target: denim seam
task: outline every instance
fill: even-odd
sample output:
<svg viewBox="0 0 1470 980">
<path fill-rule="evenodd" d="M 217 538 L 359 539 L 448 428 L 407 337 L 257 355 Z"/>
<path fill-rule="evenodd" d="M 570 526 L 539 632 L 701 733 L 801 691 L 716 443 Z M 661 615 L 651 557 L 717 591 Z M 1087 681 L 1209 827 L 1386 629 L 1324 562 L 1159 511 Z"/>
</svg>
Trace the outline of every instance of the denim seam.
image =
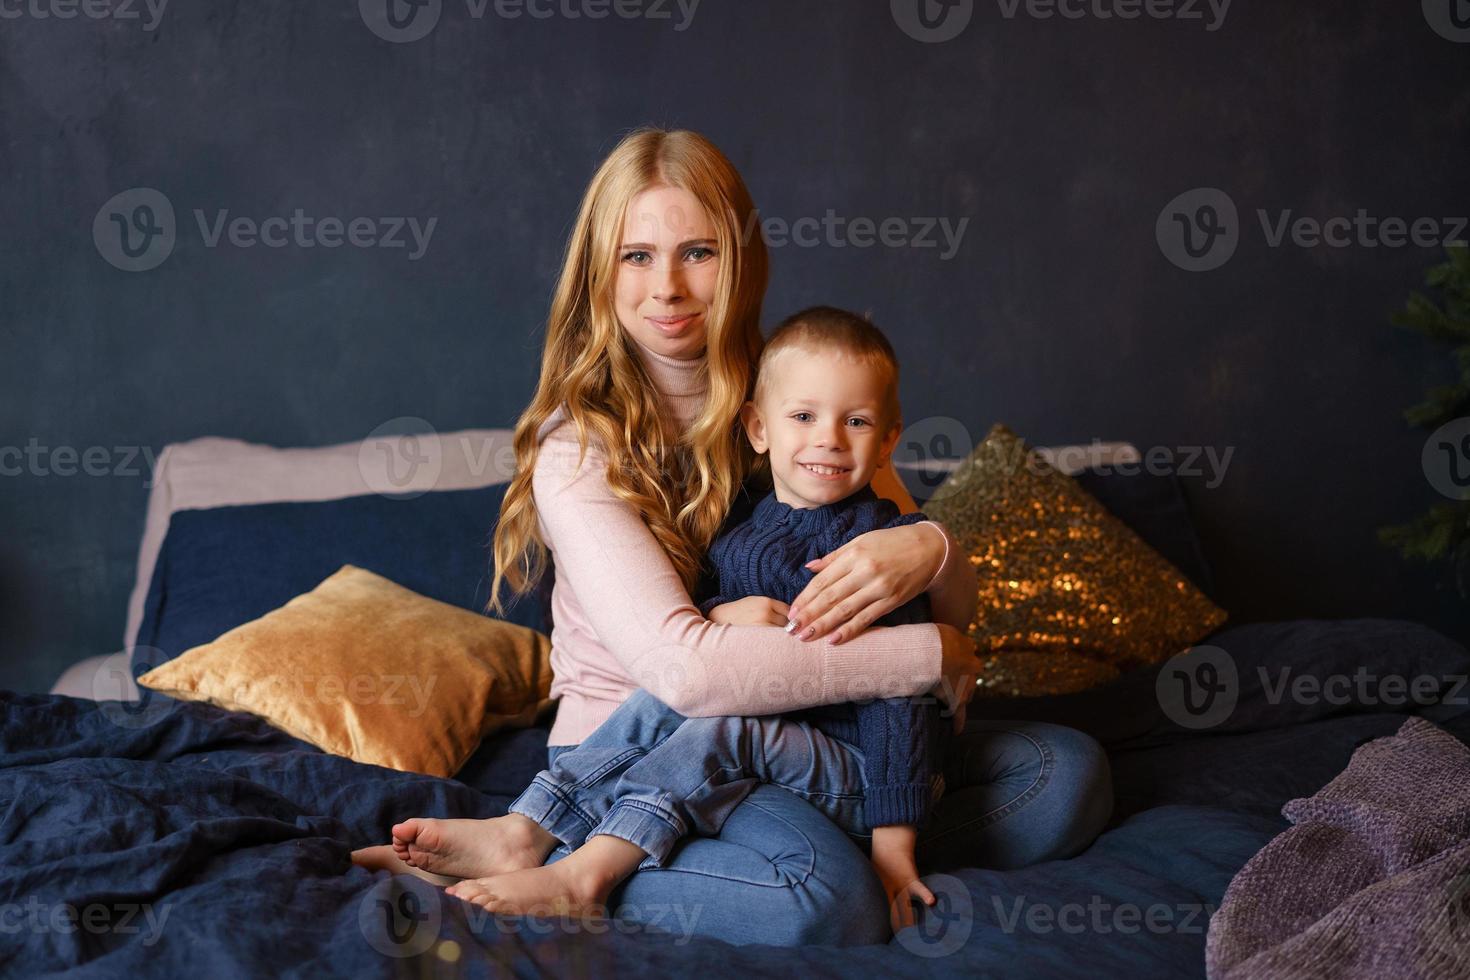
<svg viewBox="0 0 1470 980">
<path fill-rule="evenodd" d="M 716 874 L 706 871 L 668 866 L 651 869 L 653 871 L 679 873 L 739 882 L 757 887 L 776 888 L 790 888 L 804 884 L 815 871 L 814 862 L 809 860 L 799 875 L 786 874 L 785 869 L 791 865 L 772 862 L 772 866 L 782 873 L 788 880 L 771 883 L 750 881 L 745 879 Z M 748 798 L 739 805 L 748 805 L 760 810 L 792 830 L 807 846 L 807 853 L 814 856 L 817 850 L 810 837 L 797 826 L 783 816 Z"/>
<path fill-rule="evenodd" d="M 1043 760 L 1037 777 L 1029 787 L 1011 800 L 988 812 L 939 834 L 927 838 L 926 843 L 944 839 L 957 833 L 974 831 L 995 823 L 1016 811 L 1040 793 L 1048 782 L 1055 767 L 1053 750 L 1049 744 L 1021 731 L 1011 731 L 1011 733 L 1026 739 L 1034 745 Z"/>
<path fill-rule="evenodd" d="M 589 830 L 596 826 L 598 820 L 578 804 L 574 797 L 566 793 L 560 785 L 541 780 L 539 778 L 533 782 L 533 787 L 540 790 L 555 801 L 553 805 L 559 805 L 586 826 Z M 543 824 L 551 821 L 554 810 L 547 810 L 537 822 Z"/>
<path fill-rule="evenodd" d="M 675 816 L 641 800 L 625 798 L 613 806 L 598 825 L 589 831 L 588 838 L 600 835 L 612 836 L 630 842 L 644 850 L 648 856 L 640 863 L 640 869 L 660 867 L 679 840 L 687 836 L 687 829 L 680 826 Z M 636 829 L 632 831 L 619 825 L 637 817 L 628 811 L 636 811 L 644 817 L 656 820 L 657 824 L 650 825 L 646 820 L 634 824 Z M 656 857 L 650 849 L 650 845 L 662 851 L 663 857 Z M 668 829 L 659 830 L 659 824 Z"/>
<path fill-rule="evenodd" d="M 599 781 L 611 771 L 624 763 L 630 758 L 643 754 L 650 750 L 646 750 L 639 747 L 632 747 L 606 761 L 603 765 L 571 784 L 574 789 L 582 789 Z"/>
<path fill-rule="evenodd" d="M 629 797 L 625 797 L 618 800 L 613 808 L 609 810 L 609 817 L 617 808 L 636 809 L 655 817 L 666 823 L 677 835 L 687 836 L 687 830 L 681 828 L 682 821 L 676 822 L 677 818 L 672 817 L 669 811 L 644 801 Z"/>
</svg>

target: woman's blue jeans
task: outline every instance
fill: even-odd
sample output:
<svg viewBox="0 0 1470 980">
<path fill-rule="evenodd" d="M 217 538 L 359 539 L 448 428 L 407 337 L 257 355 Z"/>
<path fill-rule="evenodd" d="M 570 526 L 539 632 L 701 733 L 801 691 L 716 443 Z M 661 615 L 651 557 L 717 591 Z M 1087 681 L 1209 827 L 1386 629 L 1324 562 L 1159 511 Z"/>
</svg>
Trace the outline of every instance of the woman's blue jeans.
<svg viewBox="0 0 1470 980">
<path fill-rule="evenodd" d="M 619 916 L 657 928 L 738 943 L 856 945 L 889 941 L 888 904 L 866 854 L 841 829 L 803 799 L 777 786 L 759 785 L 735 808 L 716 836 L 681 840 L 662 867 L 645 867 L 626 881 L 610 899 Z M 1081 732 L 1047 723 L 974 720 L 948 746 L 945 768 L 946 791 L 918 844 L 922 872 L 965 866 L 1006 870 L 1078 854 L 1092 842 L 1112 812 L 1112 787 L 1106 755 L 1096 741 Z M 551 746 L 550 761 L 572 746 Z M 569 853 L 563 846 L 549 859 L 555 861 Z"/>
</svg>

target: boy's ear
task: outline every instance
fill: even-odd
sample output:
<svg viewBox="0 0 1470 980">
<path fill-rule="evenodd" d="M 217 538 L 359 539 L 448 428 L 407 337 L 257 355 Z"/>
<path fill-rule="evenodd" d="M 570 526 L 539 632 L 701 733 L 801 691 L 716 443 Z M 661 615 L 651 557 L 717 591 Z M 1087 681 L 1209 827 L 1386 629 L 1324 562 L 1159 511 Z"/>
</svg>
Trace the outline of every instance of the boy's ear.
<svg viewBox="0 0 1470 980">
<path fill-rule="evenodd" d="M 746 401 L 740 408 L 740 417 L 748 438 L 752 446 L 757 453 L 766 453 L 768 445 L 764 422 L 758 408 L 753 401 Z"/>
<path fill-rule="evenodd" d="M 891 427 L 884 437 L 880 445 L 880 465 L 887 464 L 903 430 L 903 423 L 900 417 Z"/>
</svg>

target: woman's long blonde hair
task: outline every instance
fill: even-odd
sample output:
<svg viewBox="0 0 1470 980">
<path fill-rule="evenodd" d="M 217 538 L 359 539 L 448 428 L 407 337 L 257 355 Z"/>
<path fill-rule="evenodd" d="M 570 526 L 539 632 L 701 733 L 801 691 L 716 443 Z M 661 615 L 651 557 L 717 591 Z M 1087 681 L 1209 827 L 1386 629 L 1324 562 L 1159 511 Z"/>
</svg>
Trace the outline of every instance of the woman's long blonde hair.
<svg viewBox="0 0 1470 980">
<path fill-rule="evenodd" d="M 751 198 L 736 169 L 712 143 L 694 132 L 644 128 L 627 135 L 602 163 L 585 192 L 551 307 L 537 390 L 514 430 L 516 471 L 503 499 L 493 547 L 495 569 L 488 610 L 503 616 L 500 593 L 503 580 L 519 594 L 533 587 L 545 572 L 546 547 L 539 534 L 532 482 L 542 424 L 563 405 L 576 428 L 583 459 L 591 435 L 607 453 L 606 481 L 613 492 L 638 510 L 692 594 L 704 554 L 720 528 L 735 493 L 755 462 L 738 424 L 739 407 L 751 394 L 752 377 L 761 349 L 760 310 L 768 276 L 768 258 Z M 718 272 L 715 298 L 706 315 L 708 401 L 685 434 L 669 433 L 660 396 L 615 312 L 614 297 L 625 213 L 632 198 L 659 185 L 687 190 L 703 206 L 716 230 Z"/>
</svg>

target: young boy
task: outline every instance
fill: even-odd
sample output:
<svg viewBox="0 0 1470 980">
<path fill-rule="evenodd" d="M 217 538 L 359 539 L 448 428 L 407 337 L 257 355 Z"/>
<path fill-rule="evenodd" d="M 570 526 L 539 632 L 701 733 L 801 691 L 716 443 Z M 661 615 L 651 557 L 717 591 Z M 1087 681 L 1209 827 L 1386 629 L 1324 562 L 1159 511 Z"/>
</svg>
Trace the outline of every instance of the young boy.
<svg viewBox="0 0 1470 980">
<path fill-rule="evenodd" d="M 695 832 L 711 836 L 758 782 L 773 782 L 803 796 L 851 835 L 872 840 L 871 858 L 890 898 L 895 929 L 912 922 L 914 899 L 932 905 L 934 896 L 918 880 L 914 842 L 942 788 L 939 760 L 944 725 L 932 700 L 887 699 L 758 718 L 686 718 L 639 690 L 579 746 L 562 753 L 509 808 L 544 831 L 524 862 L 539 864 L 550 840 L 576 849 L 564 861 L 451 885 L 450 893 L 496 910 L 518 912 L 546 902 L 592 909 L 604 904 L 613 888 L 639 867 L 660 866 L 680 839 Z M 896 357 L 880 330 L 856 314 L 821 306 L 792 316 L 773 333 L 761 357 L 754 396 L 741 413 L 752 447 L 768 456 L 774 491 L 756 505 L 752 517 L 721 535 L 709 553 L 719 576 L 719 595 L 701 604 L 701 612 L 717 623 L 785 626 L 787 608 L 814 574 L 803 566 L 868 530 L 923 521 L 923 514 L 904 515 L 868 487 L 874 472 L 892 451 L 901 430 Z M 929 621 L 928 599 L 922 595 L 877 621 L 884 626 Z M 414 851 L 395 827 L 395 851 L 412 865 Z"/>
</svg>

